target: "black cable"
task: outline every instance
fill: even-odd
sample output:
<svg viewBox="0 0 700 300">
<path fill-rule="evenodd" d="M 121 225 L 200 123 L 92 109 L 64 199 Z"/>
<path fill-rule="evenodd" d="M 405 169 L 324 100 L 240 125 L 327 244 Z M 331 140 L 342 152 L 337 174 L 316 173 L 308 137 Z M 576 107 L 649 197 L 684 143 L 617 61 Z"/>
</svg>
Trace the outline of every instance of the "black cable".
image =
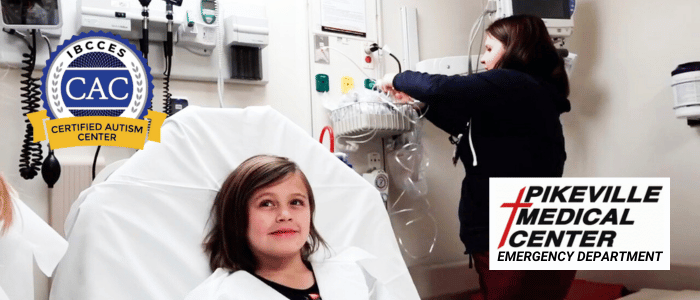
<svg viewBox="0 0 700 300">
<path fill-rule="evenodd" d="M 142 23 L 142 37 L 140 40 L 140 51 L 142 52 L 143 56 L 146 60 L 148 59 L 149 45 L 149 36 L 148 21 L 149 15 L 148 8 L 148 4 L 146 3 L 143 7 L 142 14 L 143 18 Z M 151 1 L 147 1 L 145 2 L 149 2 Z"/>
<path fill-rule="evenodd" d="M 96 150 L 95 155 L 93 160 L 92 171 L 92 178 L 94 181 L 96 174 L 96 163 L 101 147 L 102 146 L 98 146 Z"/>
<path fill-rule="evenodd" d="M 142 37 L 140 40 L 140 50 L 142 53 L 145 60 L 146 58 L 146 64 L 148 64 L 149 40 L 149 29 L 148 31 L 149 16 L 148 7 L 151 1 L 152 0 L 138 0 L 142 6 L 142 14 L 143 18 L 142 23 Z M 152 110 L 152 101 L 147 109 L 148 110 Z"/>
<path fill-rule="evenodd" d="M 402 71 L 401 64 L 397 57 L 391 53 L 388 54 L 395 59 L 398 65 L 399 70 L 398 73 L 401 73 Z"/>
<path fill-rule="evenodd" d="M 369 52 L 366 51 L 368 50 L 365 50 L 367 54 L 369 54 L 377 51 L 381 49 L 383 49 L 377 45 L 379 44 L 374 43 L 369 46 Z M 401 63 L 400 62 L 397 57 L 390 52 L 387 51 L 391 57 L 393 57 L 396 62 L 397 62 L 399 70 L 398 73 L 401 73 L 402 71 Z"/>
<path fill-rule="evenodd" d="M 20 82 L 24 86 L 19 89 L 25 93 L 20 94 L 24 99 L 20 102 L 25 105 L 21 108 L 26 112 L 22 113 L 25 118 L 27 114 L 38 111 L 40 99 L 40 95 L 38 79 L 32 77 L 33 71 L 35 67 L 36 57 L 36 30 L 31 31 L 32 40 L 31 47 L 29 45 L 30 53 L 23 53 L 24 60 L 22 62 L 26 65 L 21 70 L 26 71 L 20 75 L 25 78 Z M 39 172 L 42 161 L 43 151 L 40 143 L 34 142 L 33 131 L 33 127 L 27 117 L 25 120 L 26 127 L 21 154 L 19 169 L 20 175 L 27 180 L 33 179 Z"/>
<path fill-rule="evenodd" d="M 170 82 L 170 76 L 172 67 L 173 45 L 173 3 L 166 1 L 166 17 L 168 21 L 167 28 L 167 33 L 166 40 L 164 43 L 164 53 L 165 57 L 166 65 L 164 73 L 164 90 L 163 94 L 164 98 L 163 101 L 163 112 L 167 114 L 167 116 L 171 116 L 172 112 L 170 107 L 171 99 L 172 94 L 169 92 Z"/>
<path fill-rule="evenodd" d="M 166 66 L 164 74 L 165 76 L 163 84 L 164 88 L 163 97 L 164 95 L 163 104 L 163 112 L 170 116 L 173 114 L 170 108 L 171 96 L 173 95 L 169 92 L 170 82 L 170 77 L 172 65 L 172 57 L 166 57 Z"/>
</svg>

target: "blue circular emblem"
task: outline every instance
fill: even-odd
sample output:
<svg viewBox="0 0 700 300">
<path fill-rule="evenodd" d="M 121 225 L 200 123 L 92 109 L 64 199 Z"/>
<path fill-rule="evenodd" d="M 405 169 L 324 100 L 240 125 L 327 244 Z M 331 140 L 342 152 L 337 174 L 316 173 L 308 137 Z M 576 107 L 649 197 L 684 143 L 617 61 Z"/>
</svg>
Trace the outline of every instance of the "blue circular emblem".
<svg viewBox="0 0 700 300">
<path fill-rule="evenodd" d="M 43 71 L 41 90 L 44 108 L 51 119 L 86 116 L 107 116 L 143 119 L 151 102 L 153 86 L 149 67 L 141 52 L 127 40 L 111 33 L 91 31 L 74 36 L 57 47 L 56 51 L 52 53 Z"/>
</svg>

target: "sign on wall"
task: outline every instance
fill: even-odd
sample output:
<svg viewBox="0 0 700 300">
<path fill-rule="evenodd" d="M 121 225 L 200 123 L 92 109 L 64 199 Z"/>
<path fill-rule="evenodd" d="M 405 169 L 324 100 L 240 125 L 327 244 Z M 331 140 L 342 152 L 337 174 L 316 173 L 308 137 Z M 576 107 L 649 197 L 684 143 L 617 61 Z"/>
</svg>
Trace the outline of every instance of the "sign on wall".
<svg viewBox="0 0 700 300">
<path fill-rule="evenodd" d="M 490 178 L 490 269 L 495 270 L 670 270 L 670 178 Z"/>
<path fill-rule="evenodd" d="M 321 28 L 323 31 L 347 34 L 363 37 L 367 36 L 366 14 L 365 7 L 365 0 L 321 0 Z"/>
</svg>

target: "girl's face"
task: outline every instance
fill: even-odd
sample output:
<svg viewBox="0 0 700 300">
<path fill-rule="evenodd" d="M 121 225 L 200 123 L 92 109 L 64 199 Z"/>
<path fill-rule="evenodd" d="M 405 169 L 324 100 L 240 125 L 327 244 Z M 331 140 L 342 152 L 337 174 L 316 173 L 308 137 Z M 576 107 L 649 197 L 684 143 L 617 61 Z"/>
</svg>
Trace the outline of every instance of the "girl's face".
<svg viewBox="0 0 700 300">
<path fill-rule="evenodd" d="M 498 40 L 493 37 L 488 33 L 485 39 L 485 51 L 482 57 L 481 63 L 483 64 L 486 70 L 490 70 L 494 69 L 495 65 L 500 61 L 503 56 L 505 52 L 505 45 Z"/>
<path fill-rule="evenodd" d="M 249 220 L 247 236 L 250 247 L 254 255 L 258 260 L 288 258 L 301 254 L 301 249 L 308 240 L 311 216 L 309 203 L 308 192 L 300 174 L 296 172 L 271 185 L 256 191 L 248 204 L 248 210 Z"/>
</svg>

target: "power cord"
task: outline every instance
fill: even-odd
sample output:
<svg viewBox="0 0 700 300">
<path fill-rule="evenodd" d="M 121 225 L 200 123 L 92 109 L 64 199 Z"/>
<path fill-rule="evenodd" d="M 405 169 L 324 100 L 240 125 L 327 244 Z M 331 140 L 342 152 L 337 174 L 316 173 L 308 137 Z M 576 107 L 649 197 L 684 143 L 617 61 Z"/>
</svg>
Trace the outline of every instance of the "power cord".
<svg viewBox="0 0 700 300">
<path fill-rule="evenodd" d="M 396 62 L 397 62 L 398 66 L 398 72 L 400 73 L 402 72 L 402 68 L 400 63 L 398 59 L 393 53 L 389 53 L 390 56 L 393 57 Z"/>
<path fill-rule="evenodd" d="M 217 23 L 216 42 L 216 47 L 218 55 L 217 63 L 218 63 L 217 90 L 220 108 L 224 108 L 224 101 L 223 97 L 224 91 L 224 61 L 223 63 L 224 56 L 223 47 L 224 31 L 225 27 L 223 21 L 223 17 L 221 16 L 221 12 L 222 8 L 220 3 L 218 3 L 223 0 L 214 0 L 215 8 L 215 19 Z"/>
<path fill-rule="evenodd" d="M 163 75 L 165 76 L 164 83 L 164 87 L 163 112 L 170 116 L 173 114 L 171 107 L 171 98 L 172 94 L 169 92 L 170 84 L 170 76 L 172 67 L 173 45 L 173 5 L 181 6 L 183 0 L 166 0 L 166 19 L 168 20 L 166 41 L 164 42 L 165 68 Z"/>
<path fill-rule="evenodd" d="M 484 17 L 496 13 L 497 9 L 496 1 L 490 0 L 486 4 L 482 13 L 474 24 L 470 32 L 470 36 L 468 48 L 468 74 L 470 75 L 478 71 L 479 67 L 479 63 L 484 33 L 485 29 L 482 32 L 482 38 L 480 44 L 479 51 L 477 55 L 477 66 L 476 71 L 472 70 L 472 54 L 471 56 L 473 42 L 478 34 L 478 28 L 482 27 L 484 23 Z"/>
<path fill-rule="evenodd" d="M 32 77 L 36 62 L 37 30 L 31 30 L 31 43 L 24 38 L 27 36 L 12 29 L 8 30 L 2 29 L 7 33 L 21 37 L 28 45 L 30 53 L 23 53 L 24 60 L 22 62 L 26 65 L 21 69 L 25 72 L 20 75 L 25 79 L 21 81 L 23 93 L 20 95 L 24 98 L 21 102 L 25 105 L 21 108 L 24 110 L 23 116 L 36 111 L 40 106 L 39 102 L 41 101 L 39 97 L 40 93 L 39 88 L 38 79 Z M 33 141 L 33 127 L 27 118 L 25 119 L 26 127 L 21 153 L 20 164 L 20 175 L 27 180 L 33 179 L 38 173 L 42 162 L 43 152 L 40 143 Z"/>
<path fill-rule="evenodd" d="M 102 146 L 98 146 L 96 151 L 95 154 L 93 161 L 92 168 L 92 178 L 94 181 L 96 174 L 96 164 L 97 160 L 101 147 Z"/>
<path fill-rule="evenodd" d="M 170 79 L 172 64 L 172 53 L 170 56 L 166 55 L 165 62 L 166 64 L 164 74 L 165 78 L 163 83 L 164 87 L 163 97 L 164 95 L 163 104 L 163 112 L 167 114 L 168 117 L 172 115 L 171 107 L 170 102 L 171 104 L 171 98 L 172 94 L 169 92 L 170 84 Z"/>
<path fill-rule="evenodd" d="M 49 188 L 53 188 L 56 183 L 60 177 L 61 172 L 61 168 L 60 163 L 54 154 L 54 150 L 51 149 L 50 144 L 48 144 L 47 147 L 49 151 L 41 166 L 41 171 L 42 177 L 47 184 Z M 49 38 L 42 33 L 41 36 L 47 44 L 49 51 L 53 51 Z"/>
<path fill-rule="evenodd" d="M 368 48 L 365 49 L 365 53 L 370 54 L 379 50 L 381 50 L 385 51 L 397 62 L 398 68 L 399 69 L 398 73 L 401 73 L 402 71 L 401 63 L 397 57 L 387 49 L 384 49 L 381 47 L 376 43 L 371 43 Z"/>
<path fill-rule="evenodd" d="M 474 71 L 472 65 L 472 46 L 475 39 L 478 34 L 478 29 L 480 28 L 487 13 L 485 12 L 483 13 L 482 13 L 474 24 L 472 28 L 470 33 L 470 37 L 468 47 L 468 74 L 470 75 L 474 73 Z M 481 50 L 482 49 L 479 49 L 479 54 Z M 477 66 L 477 72 L 478 70 L 478 64 Z"/>
<path fill-rule="evenodd" d="M 143 20 L 142 18 L 142 36 L 140 40 L 139 48 L 143 55 L 144 59 L 148 60 L 149 46 L 149 31 L 148 27 L 149 21 L 149 9 L 148 7 L 151 1 L 152 0 L 139 0 L 139 1 L 143 8 L 142 11 Z M 97 146 L 93 161 L 92 168 L 92 178 L 94 181 L 96 170 L 96 163 L 102 146 Z M 151 104 L 146 110 L 152 110 L 152 101 Z M 150 121 L 149 126 L 150 128 Z"/>
</svg>

